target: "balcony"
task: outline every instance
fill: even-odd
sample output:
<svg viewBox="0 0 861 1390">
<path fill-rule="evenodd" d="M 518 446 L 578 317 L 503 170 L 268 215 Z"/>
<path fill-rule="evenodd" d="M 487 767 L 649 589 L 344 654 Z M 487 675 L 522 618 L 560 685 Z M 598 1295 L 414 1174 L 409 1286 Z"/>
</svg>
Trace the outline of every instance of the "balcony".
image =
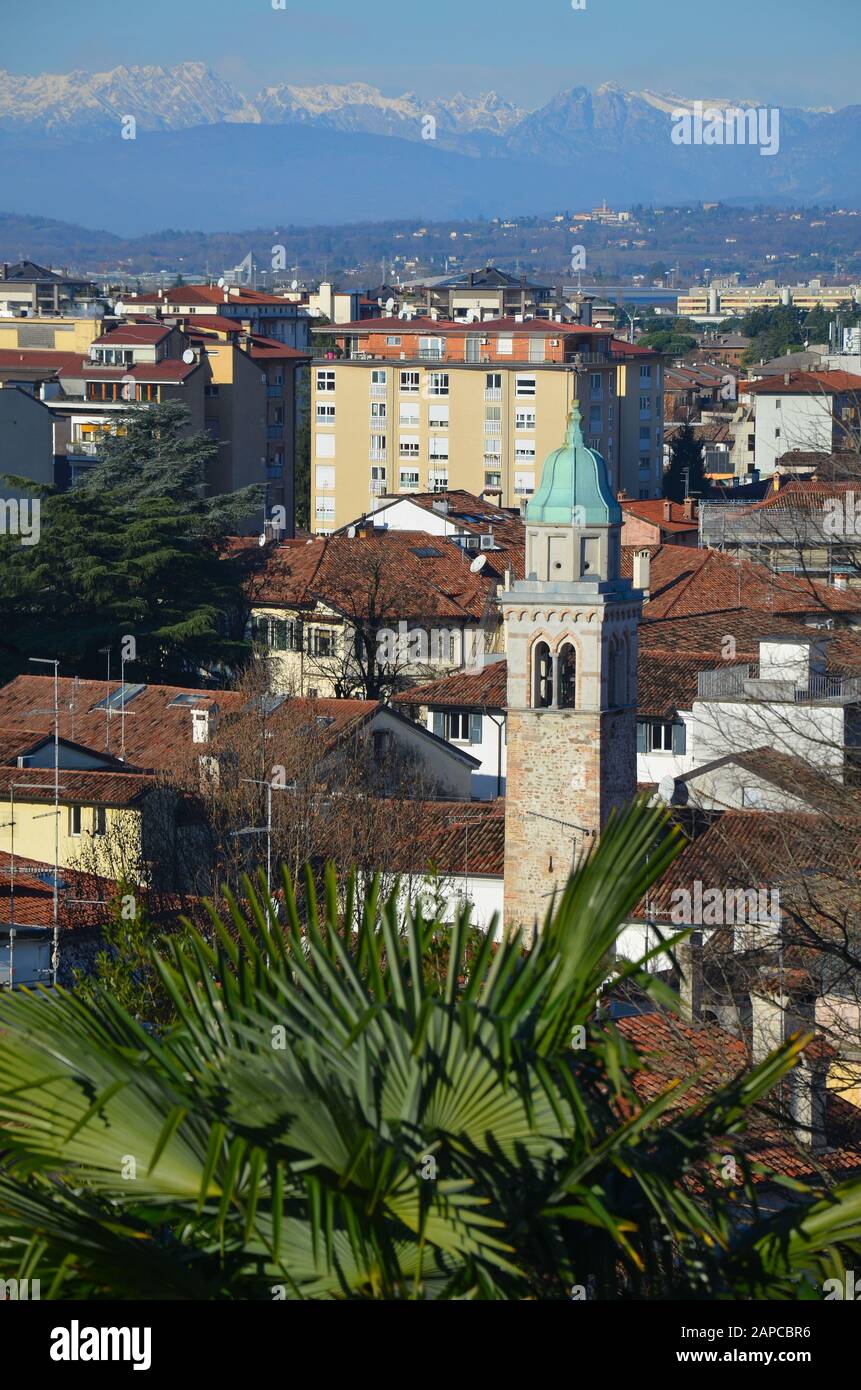
<svg viewBox="0 0 861 1390">
<path fill-rule="evenodd" d="M 844 705 L 861 701 L 861 677 L 849 677 L 810 673 L 802 684 L 791 677 L 786 679 L 760 676 L 760 663 L 749 663 L 732 667 L 698 673 L 698 698 L 785 703 Z"/>
<path fill-rule="evenodd" d="M 371 496 L 382 496 L 386 494 L 387 482 L 380 480 L 371 480 L 369 486 L 369 491 Z"/>
<path fill-rule="evenodd" d="M 502 399 L 502 388 L 486 388 L 485 390 L 484 397 L 485 401 L 494 402 L 500 402 Z"/>
<path fill-rule="evenodd" d="M 283 399 L 283 385 L 267 385 L 267 399 Z"/>
<path fill-rule="evenodd" d="M 66 449 L 66 457 L 85 458 L 95 459 L 98 454 L 98 444 L 93 440 L 79 438 L 70 440 L 67 444 Z"/>
<path fill-rule="evenodd" d="M 502 429 L 501 420 L 485 420 L 484 430 L 485 434 L 490 436 L 497 435 L 501 435 Z"/>
<path fill-rule="evenodd" d="M 385 433 L 389 419 L 384 415 L 371 415 L 369 421 L 369 427 L 372 432 L 377 433 Z"/>
<path fill-rule="evenodd" d="M 387 449 L 371 447 L 369 450 L 369 457 L 372 462 L 387 462 Z"/>
<path fill-rule="evenodd" d="M 387 388 L 386 384 L 371 384 L 370 389 L 370 400 L 385 400 L 387 396 Z"/>
</svg>

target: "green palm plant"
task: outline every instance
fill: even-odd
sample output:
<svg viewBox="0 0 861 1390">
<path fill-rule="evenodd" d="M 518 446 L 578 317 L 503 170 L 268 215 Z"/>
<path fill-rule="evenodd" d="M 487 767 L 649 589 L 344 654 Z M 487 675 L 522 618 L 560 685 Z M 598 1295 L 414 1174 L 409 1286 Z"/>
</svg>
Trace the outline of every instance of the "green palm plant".
<svg viewBox="0 0 861 1390">
<path fill-rule="evenodd" d="M 466 911 L 448 929 L 446 970 L 436 968 L 443 926 L 403 907 L 399 895 L 326 874 L 320 901 L 308 872 L 300 901 L 285 874 L 278 905 L 260 885 L 246 883 L 243 906 L 229 895 L 227 921 L 211 908 L 211 932 L 189 932 L 150 957 L 176 1010 L 177 1023 L 159 1037 L 133 1019 L 105 988 L 76 995 L 6 995 L 0 1002 L 0 1269 L 41 1281 L 44 1296 L 67 1298 L 563 1299 L 575 1288 L 591 1297 L 798 1297 L 861 1248 L 861 1183 L 824 1193 L 796 1186 L 792 1205 L 777 1217 L 761 1218 L 750 1172 L 733 1195 L 718 1176 L 717 1146 L 744 1129 L 752 1108 L 793 1066 L 802 1038 L 695 1104 L 678 1085 L 644 1106 L 633 1085 L 641 1061 L 613 1025 L 609 1009 L 617 991 L 635 989 L 668 1006 L 672 992 L 647 972 L 649 957 L 611 973 L 612 950 L 621 922 L 678 850 L 664 813 L 637 803 L 615 821 L 577 870 L 532 941 L 483 939 L 471 953 Z"/>
</svg>

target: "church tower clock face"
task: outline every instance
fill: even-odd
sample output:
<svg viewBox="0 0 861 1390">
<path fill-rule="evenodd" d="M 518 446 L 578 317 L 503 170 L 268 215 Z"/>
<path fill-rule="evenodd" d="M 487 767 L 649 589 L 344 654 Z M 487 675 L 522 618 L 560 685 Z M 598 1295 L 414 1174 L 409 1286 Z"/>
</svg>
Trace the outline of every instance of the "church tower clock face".
<svg viewBox="0 0 861 1390">
<path fill-rule="evenodd" d="M 585 445 L 577 403 L 569 416 L 565 442 L 545 460 L 540 485 L 527 507 L 525 576 L 502 595 L 508 662 L 507 782 L 505 848 L 505 919 L 510 929 L 530 930 L 544 915 L 554 894 L 562 889 L 579 856 L 601 832 L 614 806 L 625 804 L 636 795 L 636 689 L 637 633 L 643 596 L 621 574 L 621 514 L 602 456 Z"/>
</svg>

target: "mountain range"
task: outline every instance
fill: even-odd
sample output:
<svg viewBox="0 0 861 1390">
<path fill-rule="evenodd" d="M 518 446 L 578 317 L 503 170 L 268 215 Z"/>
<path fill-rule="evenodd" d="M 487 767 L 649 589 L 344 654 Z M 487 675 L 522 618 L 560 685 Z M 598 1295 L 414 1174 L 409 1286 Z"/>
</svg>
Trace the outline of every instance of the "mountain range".
<svg viewBox="0 0 861 1390">
<path fill-rule="evenodd" d="M 590 206 L 604 197 L 623 206 L 634 202 L 740 198 L 777 202 L 861 203 L 861 164 L 857 159 L 861 106 L 832 109 L 780 108 L 779 151 L 766 159 L 755 146 L 676 145 L 671 141 L 672 111 L 691 107 L 692 99 L 649 91 L 628 91 L 613 83 L 561 92 L 535 111 L 527 111 L 493 93 L 427 101 L 411 93 L 391 97 L 366 84 L 307 86 L 278 84 L 246 97 L 202 63 L 187 62 L 174 67 L 118 67 L 106 73 L 23 76 L 0 72 L 0 204 L 8 211 L 57 217 L 130 235 L 168 225 L 209 231 L 238 225 L 337 222 L 396 217 L 443 217 L 515 214 L 524 210 Z M 703 105 L 724 108 L 753 102 L 710 98 Z"/>
</svg>

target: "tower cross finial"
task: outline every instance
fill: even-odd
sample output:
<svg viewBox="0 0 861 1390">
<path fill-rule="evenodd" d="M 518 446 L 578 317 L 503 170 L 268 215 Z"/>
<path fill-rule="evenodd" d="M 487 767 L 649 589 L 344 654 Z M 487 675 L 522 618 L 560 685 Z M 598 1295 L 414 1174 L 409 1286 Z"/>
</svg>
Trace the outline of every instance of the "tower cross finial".
<svg viewBox="0 0 861 1390">
<path fill-rule="evenodd" d="M 579 402 L 576 398 L 572 404 L 568 417 L 566 435 L 566 443 L 573 447 L 584 444 L 582 429 L 582 417 L 579 406 Z"/>
</svg>

